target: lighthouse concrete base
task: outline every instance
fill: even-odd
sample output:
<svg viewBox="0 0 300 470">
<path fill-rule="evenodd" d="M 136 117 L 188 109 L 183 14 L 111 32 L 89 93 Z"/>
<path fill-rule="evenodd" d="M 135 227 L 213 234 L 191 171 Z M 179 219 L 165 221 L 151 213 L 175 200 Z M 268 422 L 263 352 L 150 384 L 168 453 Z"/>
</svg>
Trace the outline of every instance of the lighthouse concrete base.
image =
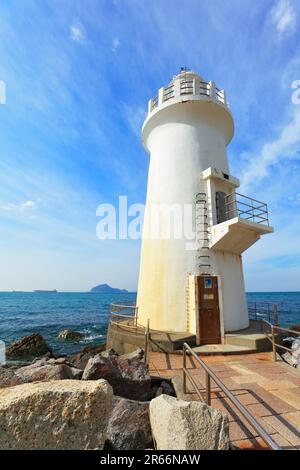
<svg viewBox="0 0 300 470">
<path fill-rule="evenodd" d="M 184 343 L 188 343 L 196 352 L 202 355 L 225 354 L 239 354 L 263 351 L 269 351 L 271 348 L 271 343 L 261 329 L 261 325 L 259 321 L 251 321 L 249 327 L 243 330 L 231 333 L 226 333 L 223 344 L 210 344 L 197 346 L 196 341 L 196 335 L 184 332 L 174 332 L 151 330 L 150 333 L 149 350 L 154 352 L 177 353 L 182 353 L 182 348 Z M 134 328 L 132 320 L 122 320 L 124 321 L 111 322 L 108 329 L 107 348 L 112 348 L 119 354 L 123 354 L 131 352 L 138 348 L 145 349 L 145 329 L 139 326 Z"/>
</svg>

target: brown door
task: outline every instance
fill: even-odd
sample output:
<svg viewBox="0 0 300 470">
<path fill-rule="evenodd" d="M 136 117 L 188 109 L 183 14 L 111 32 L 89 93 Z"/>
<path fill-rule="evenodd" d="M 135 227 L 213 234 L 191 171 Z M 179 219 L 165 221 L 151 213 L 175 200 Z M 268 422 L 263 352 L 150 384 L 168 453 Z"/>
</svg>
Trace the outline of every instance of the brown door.
<svg viewBox="0 0 300 470">
<path fill-rule="evenodd" d="M 218 281 L 216 276 L 198 276 L 198 298 L 199 320 L 199 332 L 200 344 L 217 344 L 221 342 L 220 321 L 220 317 L 218 293 Z"/>
</svg>

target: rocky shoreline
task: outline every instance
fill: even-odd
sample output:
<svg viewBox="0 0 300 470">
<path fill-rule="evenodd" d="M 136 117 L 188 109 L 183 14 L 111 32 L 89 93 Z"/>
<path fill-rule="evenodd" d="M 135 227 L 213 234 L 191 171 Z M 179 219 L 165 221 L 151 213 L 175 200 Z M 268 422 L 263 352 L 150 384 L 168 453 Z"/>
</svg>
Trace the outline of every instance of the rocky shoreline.
<svg viewBox="0 0 300 470">
<path fill-rule="evenodd" d="M 202 403 L 178 400 L 171 379 L 151 376 L 143 359 L 144 353 L 141 348 L 129 354 L 119 355 L 111 349 L 106 349 L 105 345 L 84 348 L 76 354 L 57 357 L 49 348 L 40 334 L 33 334 L 15 342 L 7 348 L 8 363 L 0 368 L 0 449 L 99 449 L 112 450 L 175 449 L 229 449 L 229 428 L 227 415 Z"/>
</svg>

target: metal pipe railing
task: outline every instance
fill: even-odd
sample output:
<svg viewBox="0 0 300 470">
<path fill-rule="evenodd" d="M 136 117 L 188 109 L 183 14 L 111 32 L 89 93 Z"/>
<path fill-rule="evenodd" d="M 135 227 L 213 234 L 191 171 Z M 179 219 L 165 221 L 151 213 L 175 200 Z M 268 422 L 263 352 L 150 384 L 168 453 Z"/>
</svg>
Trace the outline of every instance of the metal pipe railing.
<svg viewBox="0 0 300 470">
<path fill-rule="evenodd" d="M 269 326 L 271 330 L 271 339 L 269 336 L 263 329 L 263 331 L 266 336 L 266 337 L 272 344 L 272 350 L 273 360 L 275 363 L 277 359 L 276 352 L 276 348 L 282 349 L 292 353 L 292 349 L 282 345 L 278 343 L 276 343 L 276 331 L 279 332 L 283 332 L 288 333 L 295 334 L 299 337 L 300 336 L 300 332 L 298 331 L 293 330 L 281 327 L 279 325 L 275 325 L 264 319 L 259 319 L 261 320 L 263 326 L 265 324 Z"/>
<path fill-rule="evenodd" d="M 144 351 L 144 361 L 147 367 L 148 367 L 149 359 L 149 349 L 150 331 L 150 321 L 148 318 L 147 323 L 147 324 L 145 332 L 145 336 Z"/>
<path fill-rule="evenodd" d="M 142 325 L 138 324 L 138 307 L 133 305 L 115 304 L 111 304 L 110 309 L 110 323 L 116 324 L 119 328 L 133 330 L 136 334 L 139 329 L 143 331 L 144 329 L 144 361 L 147 367 L 149 362 L 149 354 L 150 332 L 150 321 L 148 318 L 146 327 Z M 126 309 L 134 309 L 134 314 L 119 313 Z M 124 319 L 132 320 L 132 324 L 125 324 Z"/>
<path fill-rule="evenodd" d="M 187 343 L 184 343 L 183 348 L 183 385 L 185 395 L 187 392 L 186 382 L 188 378 L 195 388 L 195 391 L 201 400 L 209 405 L 211 404 L 211 380 L 213 380 L 235 406 L 249 424 L 253 427 L 268 446 L 274 450 L 281 450 L 281 449 L 266 431 L 239 401 L 225 385 L 206 364 L 203 360 L 199 358 Z M 205 388 L 206 390 L 205 397 L 187 367 L 186 361 L 187 351 L 204 370 L 206 374 L 206 384 Z"/>
<path fill-rule="evenodd" d="M 227 218 L 227 220 L 238 217 L 258 223 L 269 225 L 268 211 L 267 204 L 236 192 L 233 192 L 225 197 L 225 207 Z"/>
</svg>

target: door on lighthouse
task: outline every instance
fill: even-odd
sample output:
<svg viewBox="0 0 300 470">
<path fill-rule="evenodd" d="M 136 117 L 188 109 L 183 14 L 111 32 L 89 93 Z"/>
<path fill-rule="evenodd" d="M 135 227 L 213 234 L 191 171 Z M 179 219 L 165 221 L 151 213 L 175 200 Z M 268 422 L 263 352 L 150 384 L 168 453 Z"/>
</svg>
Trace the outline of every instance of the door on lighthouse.
<svg viewBox="0 0 300 470">
<path fill-rule="evenodd" d="M 217 344 L 221 342 L 220 315 L 218 289 L 218 280 L 216 276 L 198 276 L 198 295 L 199 327 L 199 334 L 200 344 Z"/>
</svg>

